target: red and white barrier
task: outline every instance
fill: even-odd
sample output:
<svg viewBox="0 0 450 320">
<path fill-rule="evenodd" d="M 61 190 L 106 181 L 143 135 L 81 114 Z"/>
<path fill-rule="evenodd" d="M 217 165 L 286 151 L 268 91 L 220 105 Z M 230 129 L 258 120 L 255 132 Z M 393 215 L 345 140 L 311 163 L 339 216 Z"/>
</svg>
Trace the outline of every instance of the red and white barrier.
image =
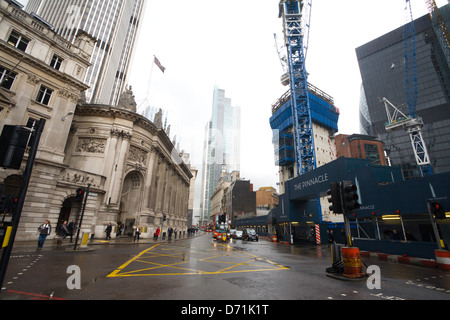
<svg viewBox="0 0 450 320">
<path fill-rule="evenodd" d="M 436 261 L 439 268 L 442 270 L 450 271 L 450 251 L 444 250 L 435 250 Z"/>
<path fill-rule="evenodd" d="M 316 244 L 320 245 L 321 244 L 320 229 L 320 225 L 318 224 L 316 224 L 315 227 L 316 240 Z"/>
</svg>

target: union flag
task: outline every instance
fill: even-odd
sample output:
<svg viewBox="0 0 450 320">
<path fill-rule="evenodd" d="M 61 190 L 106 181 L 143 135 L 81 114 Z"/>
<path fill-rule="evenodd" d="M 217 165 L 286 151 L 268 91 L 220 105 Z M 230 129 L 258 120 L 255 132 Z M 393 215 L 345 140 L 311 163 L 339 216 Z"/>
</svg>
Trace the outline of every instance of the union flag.
<svg viewBox="0 0 450 320">
<path fill-rule="evenodd" d="M 160 70 L 164 73 L 166 68 L 163 66 L 162 65 L 158 59 L 157 60 L 156 56 L 154 56 L 154 63 L 158 66 Z"/>
</svg>

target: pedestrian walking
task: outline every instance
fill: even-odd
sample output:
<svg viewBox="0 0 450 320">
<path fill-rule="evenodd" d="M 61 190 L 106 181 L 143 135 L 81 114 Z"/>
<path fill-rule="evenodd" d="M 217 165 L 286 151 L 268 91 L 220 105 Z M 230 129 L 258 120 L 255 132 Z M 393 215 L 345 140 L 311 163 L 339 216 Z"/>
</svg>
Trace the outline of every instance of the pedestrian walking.
<svg viewBox="0 0 450 320">
<path fill-rule="evenodd" d="M 140 238 L 140 229 L 139 225 L 136 225 L 134 240 L 135 242 L 137 238 L 138 242 Z"/>
<path fill-rule="evenodd" d="M 44 224 L 41 225 L 38 229 L 39 236 L 38 241 L 38 245 L 37 250 L 41 250 L 43 247 L 45 240 L 47 237 L 51 232 L 51 225 L 50 220 L 47 219 Z"/>
<path fill-rule="evenodd" d="M 75 221 L 73 218 L 72 221 L 68 224 L 67 228 L 68 230 L 68 234 L 70 237 L 70 243 L 72 243 L 74 233 L 76 228 Z"/>
<path fill-rule="evenodd" d="M 171 239 L 173 232 L 174 231 L 172 227 L 170 226 L 169 225 L 168 232 L 168 238 Z"/>
<path fill-rule="evenodd" d="M 109 223 L 105 230 L 106 234 L 106 240 L 111 239 L 112 225 L 113 224 Z"/>
<path fill-rule="evenodd" d="M 329 229 L 328 231 L 327 229 L 328 239 L 328 247 L 327 245 L 328 249 L 331 245 L 333 245 L 335 240 L 334 239 L 334 235 L 333 230 Z"/>
<path fill-rule="evenodd" d="M 64 221 L 60 226 L 57 233 L 57 245 L 58 247 L 62 245 L 63 239 L 65 239 L 69 233 L 67 226 L 67 221 Z"/>
<path fill-rule="evenodd" d="M 158 240 L 159 235 L 161 231 L 160 227 L 159 226 L 154 234 L 154 240 Z"/>
</svg>

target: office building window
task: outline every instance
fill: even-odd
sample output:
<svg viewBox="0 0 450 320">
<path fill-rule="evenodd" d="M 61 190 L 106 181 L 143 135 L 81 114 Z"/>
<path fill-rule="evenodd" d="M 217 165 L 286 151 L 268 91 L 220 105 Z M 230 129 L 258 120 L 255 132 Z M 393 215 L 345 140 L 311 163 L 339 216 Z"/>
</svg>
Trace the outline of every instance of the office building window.
<svg viewBox="0 0 450 320">
<path fill-rule="evenodd" d="M 34 127 L 36 126 L 39 121 L 40 120 L 35 119 L 30 117 L 27 122 L 26 126 L 24 126 L 31 129 L 35 129 Z M 35 137 L 35 135 L 31 135 L 27 145 L 27 148 L 31 147 L 34 143 Z M 28 149 L 27 152 L 29 151 Z"/>
<path fill-rule="evenodd" d="M 53 92 L 54 91 L 44 86 L 41 86 L 38 93 L 36 100 L 39 103 L 46 105 L 48 105 L 52 94 Z"/>
<path fill-rule="evenodd" d="M 50 65 L 53 68 L 57 70 L 60 70 L 61 65 L 63 61 L 63 59 L 55 54 L 52 59 Z"/>
<path fill-rule="evenodd" d="M 8 90 L 10 90 L 17 75 L 18 74 L 11 71 L 0 66 L 0 86 Z"/>
<path fill-rule="evenodd" d="M 377 145 L 369 144 L 364 144 L 365 153 L 366 159 L 368 159 L 370 160 L 372 164 L 380 164 L 380 159 L 378 147 Z"/>
<path fill-rule="evenodd" d="M 23 36 L 17 32 L 13 30 L 8 40 L 8 43 L 13 46 L 20 50 L 25 52 L 30 41 L 30 40 Z"/>
</svg>

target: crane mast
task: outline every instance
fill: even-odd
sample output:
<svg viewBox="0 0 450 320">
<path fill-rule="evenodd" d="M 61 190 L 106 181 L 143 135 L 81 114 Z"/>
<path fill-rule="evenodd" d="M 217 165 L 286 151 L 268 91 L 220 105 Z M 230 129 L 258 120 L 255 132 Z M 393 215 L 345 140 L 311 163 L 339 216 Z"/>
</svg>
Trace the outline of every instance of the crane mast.
<svg viewBox="0 0 450 320">
<path fill-rule="evenodd" d="M 405 96 L 409 112 L 409 116 L 405 114 L 385 97 L 381 100 L 385 105 L 388 121 L 385 126 L 387 131 L 392 131 L 396 129 L 403 128 L 409 134 L 416 162 L 420 169 L 423 176 L 432 174 L 431 164 L 426 144 L 422 135 L 422 128 L 424 125 L 422 118 L 417 116 L 416 111 L 418 95 L 416 48 L 415 29 L 410 0 L 406 0 L 406 8 L 410 21 L 405 24 L 403 31 L 404 53 L 405 77 Z"/>
<path fill-rule="evenodd" d="M 316 169 L 316 159 L 313 135 L 313 128 L 309 103 L 307 74 L 305 65 L 304 42 L 304 37 L 302 21 L 302 17 L 304 1 L 300 0 L 289 1 L 287 0 L 280 0 L 279 7 L 279 18 L 283 18 L 283 28 L 287 53 L 287 61 L 289 77 L 291 97 L 291 103 L 293 118 L 293 130 L 295 154 L 297 169 L 297 175 L 301 175 Z"/>
</svg>

